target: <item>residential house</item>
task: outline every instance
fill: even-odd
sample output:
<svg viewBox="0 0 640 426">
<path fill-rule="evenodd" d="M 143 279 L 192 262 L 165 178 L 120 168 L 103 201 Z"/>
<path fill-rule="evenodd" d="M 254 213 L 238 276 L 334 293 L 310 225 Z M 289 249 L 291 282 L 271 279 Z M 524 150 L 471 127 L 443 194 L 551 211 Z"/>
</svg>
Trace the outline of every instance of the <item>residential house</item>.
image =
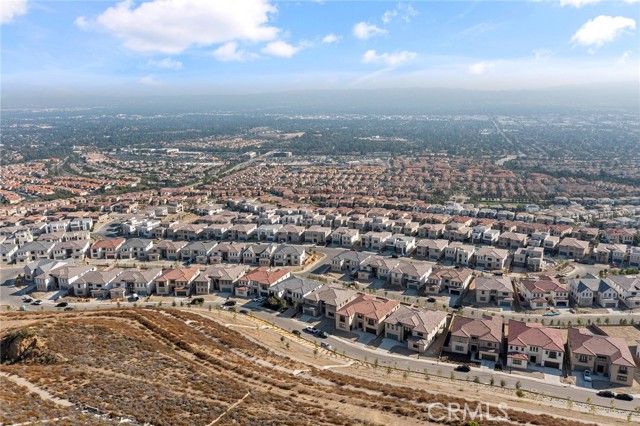
<svg viewBox="0 0 640 426">
<path fill-rule="evenodd" d="M 529 279 L 521 281 L 517 281 L 517 287 L 521 296 L 524 298 L 526 303 L 533 309 L 547 309 L 548 305 L 555 306 L 568 306 L 568 290 L 566 284 L 562 284 L 555 278 L 547 276 L 542 276 L 537 279 Z"/>
<path fill-rule="evenodd" d="M 269 296 L 277 296 L 285 300 L 289 306 L 293 306 L 301 310 L 305 302 L 305 298 L 311 293 L 314 292 L 323 286 L 323 282 L 316 280 L 292 276 L 274 285 L 269 288 Z"/>
<path fill-rule="evenodd" d="M 194 281 L 196 294 L 208 294 L 214 291 L 225 293 L 233 293 L 235 287 L 237 282 L 245 273 L 245 267 L 240 265 L 222 265 L 212 265 L 199 275 Z"/>
<path fill-rule="evenodd" d="M 608 281 L 616 292 L 618 293 L 619 302 L 623 303 L 627 307 L 631 309 L 640 308 L 640 276 L 609 275 Z"/>
<path fill-rule="evenodd" d="M 249 245 L 245 243 L 224 242 L 215 246 L 210 257 L 210 263 L 219 263 L 223 262 L 234 263 L 241 263 L 242 259 L 242 255 L 244 251 Z"/>
<path fill-rule="evenodd" d="M 409 255 L 415 248 L 416 244 L 416 239 L 412 236 L 407 236 L 403 234 L 395 234 L 385 240 L 385 247 L 392 250 L 396 253 L 398 253 L 403 256 Z"/>
<path fill-rule="evenodd" d="M 16 263 L 25 263 L 39 259 L 47 259 L 51 258 L 51 253 L 56 243 L 52 242 L 38 241 L 33 241 L 25 244 L 16 251 L 15 255 Z"/>
<path fill-rule="evenodd" d="M 526 247 L 528 242 L 528 237 L 526 234 L 522 234 L 513 232 L 506 232 L 501 234 L 498 241 L 498 247 L 506 249 L 515 250 L 521 247 Z"/>
<path fill-rule="evenodd" d="M 190 241 L 180 252 L 181 260 L 194 262 L 203 264 L 207 264 L 212 253 L 214 248 L 218 243 L 214 241 Z"/>
<path fill-rule="evenodd" d="M 306 252 L 304 247 L 282 244 L 276 248 L 273 254 L 273 260 L 274 266 L 282 267 L 285 266 L 299 266 L 303 265 L 307 256 Z"/>
<path fill-rule="evenodd" d="M 331 234 L 332 228 L 318 225 L 313 225 L 304 231 L 304 239 L 305 243 L 325 245 L 327 241 Z"/>
<path fill-rule="evenodd" d="M 106 298 L 110 295 L 109 290 L 118 276 L 124 272 L 124 269 L 120 268 L 111 269 L 102 271 L 95 270 L 88 272 L 77 279 L 72 285 L 73 293 L 79 297 Z"/>
<path fill-rule="evenodd" d="M 187 224 L 180 224 L 172 228 L 167 231 L 167 238 L 171 238 L 186 241 L 192 241 L 200 239 L 204 236 L 204 229 L 208 226 L 205 224 L 189 223 Z"/>
<path fill-rule="evenodd" d="M 450 334 L 450 341 L 449 346 L 445 349 L 449 352 L 467 355 L 468 354 L 479 360 L 486 360 L 495 362 L 499 362 L 501 353 L 503 330 L 503 323 L 500 317 L 487 315 L 480 318 L 470 318 L 457 315 L 453 319 Z"/>
<path fill-rule="evenodd" d="M 160 276 L 156 280 L 156 292 L 160 295 L 169 295 L 173 293 L 177 296 L 191 296 L 195 290 L 194 280 L 200 275 L 200 270 L 196 267 L 191 267 L 187 268 L 165 269 Z"/>
<path fill-rule="evenodd" d="M 495 304 L 501 307 L 511 307 L 513 303 L 513 296 L 514 292 L 513 285 L 509 276 L 480 276 L 475 278 L 475 298 L 477 303 L 482 304 Z"/>
<path fill-rule="evenodd" d="M 401 286 L 408 289 L 413 289 L 417 290 L 425 285 L 428 275 L 432 272 L 433 264 L 429 262 L 401 261 L 390 270 L 390 281 L 392 285 Z"/>
<path fill-rule="evenodd" d="M 632 387 L 636 371 L 636 365 L 626 341 L 622 338 L 594 335 L 585 328 L 569 328 L 567 345 L 569 358 L 570 368 L 579 371 L 590 370 L 591 374 L 609 376 L 609 383 Z"/>
<path fill-rule="evenodd" d="M 594 302 L 603 307 L 608 308 L 614 308 L 618 307 L 618 303 L 619 295 L 611 281 L 606 278 L 603 279 L 590 274 L 582 278 L 576 278 L 568 281 L 569 292 L 572 300 L 579 306 L 584 307 L 592 307 Z"/>
<path fill-rule="evenodd" d="M 276 234 L 276 241 L 282 243 L 286 242 L 296 244 L 302 243 L 304 239 L 304 233 L 306 229 L 304 226 L 301 226 L 288 224 L 279 229 Z"/>
<path fill-rule="evenodd" d="M 446 312 L 428 310 L 411 306 L 401 305 L 384 320 L 384 327 L 385 337 L 406 343 L 408 349 L 419 352 L 424 352 L 445 328 L 448 316 Z"/>
<path fill-rule="evenodd" d="M 18 244 L 0 244 L 0 254 L 2 263 L 8 264 L 13 263 L 16 259 L 16 254 L 18 250 Z"/>
<path fill-rule="evenodd" d="M 276 223 L 277 224 L 264 224 L 259 226 L 256 230 L 256 234 L 258 241 L 275 242 L 277 233 L 284 225 Z"/>
<path fill-rule="evenodd" d="M 428 276 L 425 288 L 425 292 L 431 294 L 436 294 L 444 291 L 453 295 L 461 295 L 469 285 L 473 279 L 473 271 L 466 268 L 460 269 L 440 269 L 435 271 Z"/>
<path fill-rule="evenodd" d="M 246 265 L 258 264 L 266 266 L 271 266 L 274 253 L 278 246 L 277 244 L 273 243 L 269 244 L 248 244 L 242 253 L 242 262 Z"/>
<path fill-rule="evenodd" d="M 257 226 L 253 223 L 249 223 L 243 224 L 239 223 L 232 226 L 228 229 L 228 238 L 235 241 L 248 241 L 256 235 Z"/>
<path fill-rule="evenodd" d="M 326 284 L 311 293 L 306 295 L 304 299 L 303 313 L 307 315 L 315 316 L 324 316 L 328 318 L 335 318 L 336 312 L 352 301 L 357 297 L 358 293 L 355 291 L 336 284 Z"/>
<path fill-rule="evenodd" d="M 520 247 L 515 252 L 513 256 L 513 266 L 523 267 L 530 271 L 536 272 L 544 270 L 544 251 L 542 247 Z"/>
<path fill-rule="evenodd" d="M 336 312 L 335 319 L 335 326 L 337 330 L 345 331 L 349 331 L 353 329 L 362 331 L 376 335 L 380 335 L 385 329 L 384 321 L 400 306 L 398 301 L 385 299 L 363 294 L 359 294 L 356 298 Z"/>
<path fill-rule="evenodd" d="M 373 256 L 369 253 L 354 251 L 343 251 L 334 257 L 331 262 L 331 270 L 334 272 L 339 272 L 346 271 L 347 273 L 354 274 L 361 268 L 366 260 Z"/>
<path fill-rule="evenodd" d="M 380 251 L 384 249 L 386 241 L 392 236 L 392 233 L 384 231 L 378 232 L 371 231 L 361 235 L 361 246 L 366 249 L 374 251 Z"/>
<path fill-rule="evenodd" d="M 112 292 L 113 288 L 110 291 L 112 298 L 122 298 L 129 295 L 134 294 L 141 296 L 150 296 L 155 290 L 155 281 L 162 273 L 162 269 L 158 268 L 151 268 L 142 270 L 130 269 L 125 270 L 118 278 L 120 285 L 115 287 L 118 289 Z"/>
<path fill-rule="evenodd" d="M 209 239 L 220 241 L 227 239 L 229 233 L 229 229 L 232 225 L 225 223 L 215 223 L 211 224 L 204 228 L 203 233 L 204 231 L 204 238 Z"/>
<path fill-rule="evenodd" d="M 475 259 L 476 249 L 474 246 L 465 244 L 458 242 L 454 242 L 445 247 L 445 260 L 461 266 L 467 266 Z"/>
<path fill-rule="evenodd" d="M 51 270 L 47 273 L 42 274 L 35 277 L 36 285 L 39 291 L 62 290 L 66 290 L 72 293 L 74 292 L 74 287 L 75 282 L 87 273 L 96 270 L 96 267 L 91 265 L 81 265 L 67 264 Z"/>
<path fill-rule="evenodd" d="M 599 243 L 593 250 L 593 255 L 595 258 L 596 263 L 609 264 L 620 266 L 624 264 L 626 260 L 627 254 L 627 246 L 623 244 L 613 244 Z"/>
<path fill-rule="evenodd" d="M 126 241 L 126 239 L 122 237 L 117 237 L 119 238 L 99 240 L 92 245 L 90 250 L 91 258 L 96 259 L 112 259 L 114 260 L 118 258 L 119 251 L 120 249 Z"/>
<path fill-rule="evenodd" d="M 61 260 L 73 258 L 74 259 L 83 259 L 86 253 L 89 249 L 90 244 L 90 240 L 70 240 L 56 243 L 52 249 L 52 256 L 54 259 Z"/>
<path fill-rule="evenodd" d="M 251 295 L 257 295 L 263 297 L 269 297 L 269 288 L 286 279 L 291 275 L 290 271 L 279 269 L 271 269 L 267 267 L 258 267 L 258 268 L 248 273 L 239 279 L 238 285 L 235 289 L 238 296 L 243 296 L 247 297 Z"/>
<path fill-rule="evenodd" d="M 449 244 L 448 240 L 440 239 L 433 240 L 429 239 L 422 239 L 417 242 L 416 247 L 416 256 L 434 261 L 438 261 L 443 258 L 445 254 L 445 250 Z"/>
<path fill-rule="evenodd" d="M 629 266 L 633 268 L 640 268 L 640 247 L 629 247 L 628 254 L 629 258 L 628 263 Z"/>
<path fill-rule="evenodd" d="M 484 246 L 478 249 L 476 253 L 476 266 L 481 269 L 490 270 L 500 270 L 504 269 L 510 253 L 504 249 L 500 249 L 492 247 Z"/>
<path fill-rule="evenodd" d="M 181 256 L 181 250 L 186 247 L 188 243 L 185 241 L 181 241 L 161 240 L 150 249 L 148 253 L 148 260 L 151 261 L 167 260 L 172 261 L 176 261 L 180 260 Z"/>
<path fill-rule="evenodd" d="M 340 227 L 331 232 L 331 240 L 333 245 L 339 245 L 345 247 L 351 247 L 355 245 L 360 239 L 360 235 L 359 230 L 355 229 L 351 229 L 344 227 Z"/>
<path fill-rule="evenodd" d="M 509 320 L 507 335 L 507 366 L 513 368 L 526 369 L 533 365 L 558 369 L 562 371 L 565 349 L 565 332 L 560 329 L 546 327 L 539 323 L 530 323 L 513 320 Z"/>
<path fill-rule="evenodd" d="M 126 240 L 122 246 L 120 247 L 119 254 L 120 259 L 133 259 L 143 261 L 147 260 L 149 251 L 153 248 L 153 241 L 149 239 L 136 238 L 132 238 Z"/>
<path fill-rule="evenodd" d="M 387 281 L 390 277 L 390 271 L 399 263 L 398 259 L 382 257 L 380 256 L 374 255 L 369 257 L 362 263 L 360 268 L 358 271 L 358 279 L 379 279 Z"/>
<path fill-rule="evenodd" d="M 590 252 L 590 245 L 588 241 L 583 241 L 575 239 L 576 238 L 567 237 L 562 239 L 558 245 L 558 254 L 561 256 L 572 259 L 582 259 L 586 257 Z"/>
</svg>

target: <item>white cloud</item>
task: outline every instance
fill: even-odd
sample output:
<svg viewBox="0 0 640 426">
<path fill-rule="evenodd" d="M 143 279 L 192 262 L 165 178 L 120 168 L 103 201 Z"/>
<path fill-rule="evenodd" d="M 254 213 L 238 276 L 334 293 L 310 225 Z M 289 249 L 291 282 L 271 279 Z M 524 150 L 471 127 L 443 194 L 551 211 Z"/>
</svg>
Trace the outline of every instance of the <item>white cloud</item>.
<svg viewBox="0 0 640 426">
<path fill-rule="evenodd" d="M 150 60 L 148 65 L 155 67 L 164 69 L 168 69 L 179 70 L 183 68 L 183 65 L 181 61 L 174 60 L 170 58 L 165 58 L 161 60 Z"/>
<path fill-rule="evenodd" d="M 262 42 L 275 40 L 281 29 L 269 25 L 269 17 L 278 10 L 267 0 L 204 1 L 200 0 L 154 0 L 134 5 L 133 0 L 125 0 L 107 9 L 94 19 L 79 17 L 75 22 L 77 26 L 83 29 L 95 29 L 104 30 L 114 34 L 121 39 L 126 47 L 135 51 L 174 54 L 180 53 L 192 46 L 205 46 L 232 41 Z"/>
<path fill-rule="evenodd" d="M 211 53 L 218 60 L 224 62 L 240 61 L 244 61 L 253 56 L 244 50 L 238 50 L 238 44 L 235 42 L 228 42 L 219 47 Z"/>
<path fill-rule="evenodd" d="M 630 4 L 640 3 L 640 0 L 625 0 L 625 3 Z"/>
<path fill-rule="evenodd" d="M 355 37 L 359 39 L 364 40 L 368 39 L 374 36 L 386 34 L 387 30 L 380 28 L 373 24 L 369 24 L 365 22 L 360 22 L 355 24 L 353 28 L 353 33 Z"/>
<path fill-rule="evenodd" d="M 301 50 L 304 46 L 294 46 L 288 43 L 281 40 L 277 40 L 269 43 L 261 49 L 261 52 L 270 55 L 285 58 L 289 58 L 293 56 Z"/>
<path fill-rule="evenodd" d="M 535 49 L 533 52 L 534 57 L 536 61 L 545 61 L 551 58 L 551 57 L 553 53 L 551 50 L 547 49 Z"/>
<path fill-rule="evenodd" d="M 398 20 L 407 23 L 411 21 L 411 19 L 419 14 L 412 6 L 411 4 L 405 3 L 398 3 L 395 8 L 385 11 L 381 18 L 382 22 L 386 25 L 390 23 L 394 20 Z"/>
<path fill-rule="evenodd" d="M 628 30 L 635 30 L 636 24 L 634 19 L 619 16 L 615 17 L 603 15 L 599 16 L 586 22 L 573 36 L 571 40 L 578 44 L 589 47 L 598 48 L 605 44 L 614 40 Z"/>
<path fill-rule="evenodd" d="M 626 64 L 627 63 L 629 58 L 634 53 L 630 50 L 626 51 L 625 51 L 618 61 L 622 64 Z"/>
<path fill-rule="evenodd" d="M 0 24 L 4 24 L 12 22 L 15 17 L 26 14 L 27 10 L 27 0 L 2 0 L 2 4 L 0 8 Z"/>
<path fill-rule="evenodd" d="M 495 63 L 493 62 L 489 62 L 483 61 L 471 65 L 468 69 L 468 73 L 475 75 L 481 75 L 495 67 Z"/>
<path fill-rule="evenodd" d="M 332 33 L 330 33 L 323 37 L 322 42 L 322 43 L 327 44 L 337 43 L 341 41 L 342 39 L 342 37 Z"/>
<path fill-rule="evenodd" d="M 564 7 L 568 6 L 578 8 L 580 8 L 586 5 L 595 4 L 599 3 L 601 1 L 599 0 L 560 0 L 560 6 Z"/>
<path fill-rule="evenodd" d="M 395 67 L 405 62 L 412 60 L 417 56 L 416 52 L 408 51 L 402 51 L 391 53 L 383 53 L 379 54 L 374 50 L 369 50 L 365 52 L 362 58 L 362 62 L 367 63 L 382 63 L 390 67 Z"/>
<path fill-rule="evenodd" d="M 148 75 L 143 77 L 139 80 L 141 84 L 151 86 L 158 86 L 162 83 L 156 79 L 153 75 Z"/>
</svg>

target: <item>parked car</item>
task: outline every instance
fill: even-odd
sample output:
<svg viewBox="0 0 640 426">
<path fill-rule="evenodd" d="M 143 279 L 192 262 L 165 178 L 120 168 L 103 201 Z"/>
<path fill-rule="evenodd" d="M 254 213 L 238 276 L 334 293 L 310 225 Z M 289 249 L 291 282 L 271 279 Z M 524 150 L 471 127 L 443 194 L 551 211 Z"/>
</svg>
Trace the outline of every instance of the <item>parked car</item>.
<svg viewBox="0 0 640 426">
<path fill-rule="evenodd" d="M 332 347 L 328 342 L 324 342 L 324 341 L 320 343 L 320 346 L 327 349 L 331 350 L 332 348 Z"/>
<path fill-rule="evenodd" d="M 61 302 L 57 304 L 56 303 L 55 307 L 66 307 L 68 306 L 68 302 Z"/>
<path fill-rule="evenodd" d="M 559 312 L 555 312 L 551 311 L 552 312 L 548 312 L 544 314 L 542 315 L 544 316 L 548 316 L 546 317 L 552 316 L 556 316 L 560 315 Z"/>
<path fill-rule="evenodd" d="M 36 301 L 32 302 L 32 305 L 34 305 L 38 306 L 43 304 L 42 300 L 34 300 Z"/>
<path fill-rule="evenodd" d="M 312 326 L 307 326 L 306 328 L 305 326 L 305 331 L 309 333 L 314 334 L 318 332 L 318 329 L 316 327 Z"/>
<path fill-rule="evenodd" d="M 296 329 L 297 330 L 293 330 L 292 333 L 295 335 L 299 336 L 301 335 L 301 331 Z"/>
<path fill-rule="evenodd" d="M 589 369 L 585 369 L 583 373 L 583 378 L 585 382 L 592 382 L 592 378 L 591 373 Z"/>
<path fill-rule="evenodd" d="M 265 299 L 264 297 L 255 297 L 257 298 L 252 299 L 256 302 L 260 303 L 266 300 Z"/>
<path fill-rule="evenodd" d="M 64 308 L 64 311 L 70 311 L 74 310 L 74 308 L 70 306 L 68 306 Z"/>
<path fill-rule="evenodd" d="M 455 368 L 455 371 L 462 372 L 470 372 L 470 367 L 465 365 L 460 365 Z"/>
<path fill-rule="evenodd" d="M 223 303 L 224 306 L 235 306 L 236 304 L 236 302 L 231 300 L 228 300 Z"/>
<path fill-rule="evenodd" d="M 630 401 L 631 401 L 634 399 L 632 395 L 625 393 L 620 393 L 615 395 L 615 398 L 619 400 Z"/>
<path fill-rule="evenodd" d="M 616 397 L 616 394 L 613 392 L 608 390 L 598 391 L 597 396 L 598 396 L 606 398 L 612 398 Z"/>
<path fill-rule="evenodd" d="M 202 297 L 195 297 L 197 298 L 193 298 L 190 303 L 191 305 L 202 304 L 204 303 L 205 299 Z"/>
<path fill-rule="evenodd" d="M 28 297 L 24 297 L 23 300 L 26 303 L 30 303 L 34 300 L 32 298 Z"/>
<path fill-rule="evenodd" d="M 436 299 L 432 297 L 429 297 L 427 300 L 427 302 L 431 303 L 435 303 L 436 301 Z"/>
<path fill-rule="evenodd" d="M 321 338 L 327 338 L 328 336 L 328 334 L 324 331 L 320 330 L 317 332 L 317 336 Z"/>
<path fill-rule="evenodd" d="M 249 311 L 245 309 L 242 309 L 238 312 L 245 315 L 248 315 L 249 313 Z"/>
</svg>

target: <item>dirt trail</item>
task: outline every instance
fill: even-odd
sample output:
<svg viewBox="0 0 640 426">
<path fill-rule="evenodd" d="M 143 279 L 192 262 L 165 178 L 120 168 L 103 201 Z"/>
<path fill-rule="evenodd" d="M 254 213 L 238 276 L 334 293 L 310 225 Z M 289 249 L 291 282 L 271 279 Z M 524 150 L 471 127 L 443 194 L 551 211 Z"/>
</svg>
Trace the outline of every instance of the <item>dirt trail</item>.
<svg viewBox="0 0 640 426">
<path fill-rule="evenodd" d="M 44 400 L 48 400 L 58 405 L 65 407 L 71 407 L 74 405 L 68 401 L 54 396 L 45 390 L 41 388 L 27 380 L 21 377 L 3 372 L 0 372 L 0 376 L 4 377 L 8 379 L 21 386 L 26 387 L 30 391 L 35 393 Z"/>
</svg>

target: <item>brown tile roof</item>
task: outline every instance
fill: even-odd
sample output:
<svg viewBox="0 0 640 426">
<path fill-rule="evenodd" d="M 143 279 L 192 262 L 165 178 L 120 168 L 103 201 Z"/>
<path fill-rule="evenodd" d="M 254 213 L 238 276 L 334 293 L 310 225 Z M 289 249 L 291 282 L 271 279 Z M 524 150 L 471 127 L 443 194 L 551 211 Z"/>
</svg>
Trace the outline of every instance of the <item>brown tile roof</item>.
<svg viewBox="0 0 640 426">
<path fill-rule="evenodd" d="M 568 331 L 568 342 L 572 352 L 576 354 L 580 354 L 598 356 L 609 356 L 610 360 L 612 364 L 635 367 L 635 363 L 632 355 L 626 342 L 623 338 L 618 338 L 591 334 L 586 328 L 570 328 Z"/>
<path fill-rule="evenodd" d="M 119 246 L 125 242 L 125 238 L 119 237 L 118 238 L 101 240 L 93 244 L 91 248 L 93 249 L 98 248 L 115 248 Z"/>
<path fill-rule="evenodd" d="M 451 330 L 451 336 L 470 337 L 476 337 L 480 340 L 498 343 L 502 342 L 502 318 L 496 317 L 471 318 L 459 316 L 455 316 Z"/>
<path fill-rule="evenodd" d="M 357 298 L 335 313 L 338 315 L 344 315 L 351 316 L 355 314 L 360 314 L 368 318 L 379 320 L 385 317 L 399 305 L 398 301 L 385 299 L 363 294 L 359 294 Z"/>
<path fill-rule="evenodd" d="M 558 329 L 545 327 L 538 323 L 528 323 L 514 320 L 510 320 L 508 326 L 508 344 L 519 346 L 536 346 L 548 350 L 564 352 L 564 342 L 565 340 L 563 331 Z"/>
</svg>

